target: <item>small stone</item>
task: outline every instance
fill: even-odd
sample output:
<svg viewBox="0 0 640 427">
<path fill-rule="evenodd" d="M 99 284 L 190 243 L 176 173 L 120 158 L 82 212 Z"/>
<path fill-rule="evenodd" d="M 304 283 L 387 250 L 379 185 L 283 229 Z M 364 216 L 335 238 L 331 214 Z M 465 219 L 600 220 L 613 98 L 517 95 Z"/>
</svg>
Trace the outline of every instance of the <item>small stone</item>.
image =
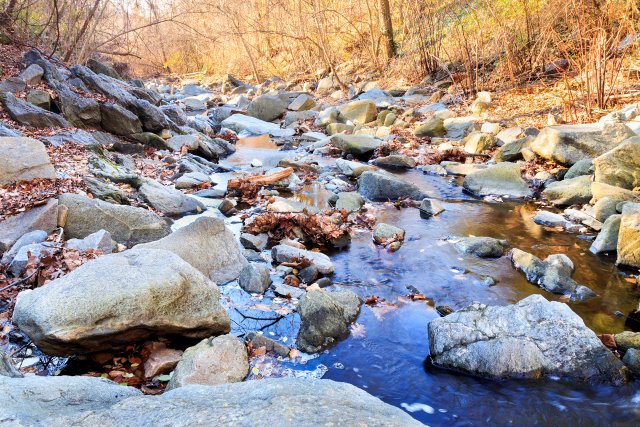
<svg viewBox="0 0 640 427">
<path fill-rule="evenodd" d="M 250 293 L 264 293 L 268 288 L 271 283 L 270 272 L 269 267 L 263 264 L 250 263 L 241 270 L 239 278 L 239 284 L 241 288 Z"/>
<path fill-rule="evenodd" d="M 425 198 L 422 201 L 419 209 L 421 216 L 428 218 L 439 214 L 445 211 L 444 207 L 440 203 L 440 202 L 434 199 Z"/>
<path fill-rule="evenodd" d="M 152 378 L 158 375 L 169 372 L 174 369 L 179 362 L 183 353 L 182 351 L 168 348 L 162 343 L 158 342 L 154 342 L 151 346 L 151 352 L 147 360 L 144 364 L 144 368 L 145 378 Z"/>
</svg>

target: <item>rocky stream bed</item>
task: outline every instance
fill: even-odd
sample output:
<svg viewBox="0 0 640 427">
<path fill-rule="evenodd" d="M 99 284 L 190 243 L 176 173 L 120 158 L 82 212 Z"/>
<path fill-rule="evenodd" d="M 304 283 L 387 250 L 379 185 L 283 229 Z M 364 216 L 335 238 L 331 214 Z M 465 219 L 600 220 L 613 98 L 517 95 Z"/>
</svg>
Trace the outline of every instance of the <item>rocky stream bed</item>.
<svg viewBox="0 0 640 427">
<path fill-rule="evenodd" d="M 7 209 L 0 226 L 3 273 L 0 384 L 0 425 L 412 425 L 474 425 L 482 423 L 529 425 L 636 425 L 639 421 L 640 327 L 638 309 L 640 144 L 638 110 L 632 105 L 591 125 L 557 125 L 542 129 L 506 127 L 490 114 L 491 96 L 481 92 L 465 117 L 455 96 L 426 87 L 384 91 L 364 83 L 352 85 L 353 93 L 341 94 L 330 77 L 313 85 L 289 85 L 275 78 L 255 88 L 227 75 L 221 86 L 185 81 L 124 82 L 113 77 L 104 64 L 64 68 L 31 51 L 25 55 L 23 73 L 1 83 L 0 180 Z M 36 198 L 22 206 L 6 202 L 30 193 Z M 47 102 L 34 103 L 45 87 L 56 95 Z"/>
</svg>

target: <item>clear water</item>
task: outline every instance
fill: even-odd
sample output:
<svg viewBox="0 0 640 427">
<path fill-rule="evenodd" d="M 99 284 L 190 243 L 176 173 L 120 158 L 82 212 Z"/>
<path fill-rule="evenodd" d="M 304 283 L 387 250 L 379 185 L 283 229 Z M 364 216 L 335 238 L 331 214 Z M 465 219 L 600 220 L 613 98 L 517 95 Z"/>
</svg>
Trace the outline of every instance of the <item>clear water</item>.
<svg viewBox="0 0 640 427">
<path fill-rule="evenodd" d="M 328 368 L 323 378 L 351 383 L 393 405 L 407 410 L 412 416 L 428 425 L 476 425 L 482 423 L 504 425 L 638 425 L 640 421 L 640 394 L 635 383 L 620 387 L 565 382 L 552 379 L 536 381 L 490 381 L 430 367 L 426 361 L 428 354 L 427 323 L 438 316 L 433 305 L 448 305 L 457 310 L 474 301 L 490 304 L 513 303 L 533 293 L 543 294 L 547 299 L 558 300 L 558 296 L 546 292 L 527 282 L 522 274 L 515 270 L 507 257 L 491 260 L 459 255 L 444 238 L 450 236 L 487 236 L 506 239 L 510 245 L 543 257 L 555 253 L 566 253 L 577 267 L 573 278 L 599 293 L 598 298 L 569 304 L 596 333 L 615 333 L 624 330 L 624 318 L 616 316 L 615 312 L 629 313 L 637 308 L 640 294 L 636 286 L 625 280 L 627 273 L 616 268 L 610 256 L 595 256 L 588 251 L 589 242 L 575 235 L 545 229 L 531 221 L 537 206 L 530 204 L 477 202 L 464 194 L 451 178 L 432 177 L 413 171 L 403 176 L 443 201 L 446 211 L 433 219 L 422 219 L 417 209 L 397 209 L 391 205 L 375 204 L 373 208 L 378 220 L 406 229 L 406 240 L 399 251 L 390 253 L 372 243 L 370 232 L 356 233 L 348 249 L 331 254 L 335 269 L 334 279 L 336 289 L 349 289 L 364 297 L 375 295 L 387 301 L 380 307 L 363 306 L 358 322 L 359 332 L 303 365 L 290 365 L 294 369 L 312 371 Z M 234 332 L 241 333 L 263 327 L 265 334 L 291 345 L 297 332 L 298 322 L 294 313 L 268 327 L 271 322 L 243 318 L 233 309 L 229 311 L 234 321 Z M 294 198 L 326 208 L 327 192 L 317 185 L 308 185 Z M 240 148 L 234 158 L 227 159 L 241 169 L 249 157 L 273 158 L 274 153 L 257 154 L 254 148 L 248 156 Z M 248 297 L 233 285 L 222 290 L 236 302 Z M 409 301 L 405 296 L 417 290 L 433 301 Z M 244 309 L 257 301 L 250 301 L 239 311 L 257 317 L 270 317 L 268 313 Z M 491 276 L 497 282 L 490 287 L 484 279 Z M 267 294 L 261 303 L 268 304 L 273 296 Z M 280 152 L 277 154 L 293 156 L 296 152 Z"/>
</svg>

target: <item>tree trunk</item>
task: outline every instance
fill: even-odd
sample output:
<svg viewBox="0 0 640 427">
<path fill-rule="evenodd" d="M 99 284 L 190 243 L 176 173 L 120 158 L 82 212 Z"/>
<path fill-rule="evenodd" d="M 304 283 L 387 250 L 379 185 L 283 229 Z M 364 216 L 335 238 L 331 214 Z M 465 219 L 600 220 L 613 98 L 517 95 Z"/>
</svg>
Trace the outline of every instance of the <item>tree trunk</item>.
<svg viewBox="0 0 640 427">
<path fill-rule="evenodd" d="M 391 59 L 396 56 L 396 47 L 394 39 L 392 19 L 391 15 L 390 4 L 389 0 L 380 0 L 380 7 L 382 16 L 383 26 L 383 33 L 385 37 L 385 48 L 387 55 L 387 59 Z"/>
<path fill-rule="evenodd" d="M 17 4 L 17 0 L 10 0 L 7 5 L 4 11 L 0 12 L 0 26 L 5 27 L 10 27 L 13 22 L 13 16 Z"/>
<path fill-rule="evenodd" d="M 63 58 L 64 63 L 70 61 L 71 56 L 77 45 L 84 35 L 88 28 L 99 6 L 101 0 L 96 0 L 91 10 L 90 11 L 76 37 L 69 47 Z"/>
</svg>

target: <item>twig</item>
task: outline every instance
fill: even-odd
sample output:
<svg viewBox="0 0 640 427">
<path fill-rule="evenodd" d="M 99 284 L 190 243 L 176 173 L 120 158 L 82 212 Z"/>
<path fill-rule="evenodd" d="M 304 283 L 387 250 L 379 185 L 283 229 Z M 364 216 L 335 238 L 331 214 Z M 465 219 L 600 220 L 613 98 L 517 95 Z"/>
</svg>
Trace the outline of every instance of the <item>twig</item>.
<svg viewBox="0 0 640 427">
<path fill-rule="evenodd" d="M 12 287 L 17 286 L 26 282 L 31 279 L 34 275 L 38 273 L 38 270 L 36 270 L 28 276 L 24 278 L 14 282 L 5 287 L 0 289 L 0 293 Z"/>
<path fill-rule="evenodd" d="M 279 316 L 276 318 L 262 318 L 246 315 L 236 308 L 234 306 L 234 310 L 240 314 L 243 318 L 261 321 L 276 321 L 280 320 L 285 317 L 283 316 Z"/>
</svg>

